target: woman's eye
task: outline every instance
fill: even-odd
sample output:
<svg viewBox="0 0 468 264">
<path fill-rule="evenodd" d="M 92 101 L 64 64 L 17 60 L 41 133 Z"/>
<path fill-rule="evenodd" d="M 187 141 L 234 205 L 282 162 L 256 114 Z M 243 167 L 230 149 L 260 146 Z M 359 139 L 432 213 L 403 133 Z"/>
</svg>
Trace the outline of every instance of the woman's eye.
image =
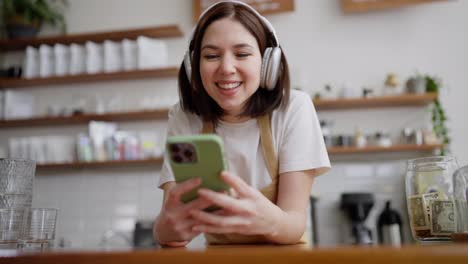
<svg viewBox="0 0 468 264">
<path fill-rule="evenodd" d="M 207 54 L 203 56 L 204 58 L 210 60 L 211 59 L 215 59 L 219 57 L 218 55 L 212 54 Z"/>
<path fill-rule="evenodd" d="M 239 53 L 235 56 L 242 58 L 250 56 L 250 53 Z"/>
</svg>

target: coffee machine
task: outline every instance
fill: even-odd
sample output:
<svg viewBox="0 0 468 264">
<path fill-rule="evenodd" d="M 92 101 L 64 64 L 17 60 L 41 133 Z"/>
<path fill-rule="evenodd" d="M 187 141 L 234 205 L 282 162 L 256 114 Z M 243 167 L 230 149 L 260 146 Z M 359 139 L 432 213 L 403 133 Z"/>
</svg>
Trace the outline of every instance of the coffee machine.
<svg viewBox="0 0 468 264">
<path fill-rule="evenodd" d="M 361 245 L 368 245 L 373 244 L 372 232 L 369 228 L 364 225 L 364 223 L 370 212 L 374 204 L 374 195 L 371 193 L 343 193 L 341 196 L 341 203 L 340 207 L 345 213 L 351 222 L 351 233 L 354 240 L 354 244 Z"/>
</svg>

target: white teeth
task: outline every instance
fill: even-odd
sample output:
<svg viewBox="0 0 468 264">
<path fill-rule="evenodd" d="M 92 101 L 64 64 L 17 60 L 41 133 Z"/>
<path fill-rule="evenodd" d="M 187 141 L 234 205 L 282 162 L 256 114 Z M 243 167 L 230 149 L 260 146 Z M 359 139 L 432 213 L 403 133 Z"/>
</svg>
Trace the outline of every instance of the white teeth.
<svg viewBox="0 0 468 264">
<path fill-rule="evenodd" d="M 238 87 L 239 85 L 240 87 L 241 82 L 237 82 L 233 83 L 224 83 L 226 84 L 217 83 L 217 85 L 219 88 L 226 89 L 233 89 Z"/>
</svg>

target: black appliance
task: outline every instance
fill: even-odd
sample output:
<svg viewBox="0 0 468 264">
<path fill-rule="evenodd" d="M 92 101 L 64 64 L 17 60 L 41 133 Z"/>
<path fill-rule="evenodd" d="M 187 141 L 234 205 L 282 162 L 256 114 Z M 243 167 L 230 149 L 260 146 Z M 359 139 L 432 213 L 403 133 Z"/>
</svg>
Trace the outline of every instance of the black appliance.
<svg viewBox="0 0 468 264">
<path fill-rule="evenodd" d="M 379 216 L 377 223 L 378 237 L 380 244 L 396 246 L 401 246 L 403 242 L 402 229 L 402 222 L 400 214 L 395 210 L 391 208 L 391 201 L 387 201 L 384 209 Z"/>
<path fill-rule="evenodd" d="M 341 196 L 341 205 L 340 207 L 346 214 L 351 221 L 351 227 L 352 233 L 354 240 L 354 244 L 367 245 L 373 244 L 372 231 L 364 225 L 364 223 L 370 212 L 374 204 L 374 195 L 371 193 L 343 193 Z"/>
<path fill-rule="evenodd" d="M 134 248 L 155 248 L 156 246 L 153 236 L 152 227 L 153 229 L 153 221 L 146 220 L 141 220 L 136 222 L 134 231 L 133 240 L 133 244 Z"/>
</svg>

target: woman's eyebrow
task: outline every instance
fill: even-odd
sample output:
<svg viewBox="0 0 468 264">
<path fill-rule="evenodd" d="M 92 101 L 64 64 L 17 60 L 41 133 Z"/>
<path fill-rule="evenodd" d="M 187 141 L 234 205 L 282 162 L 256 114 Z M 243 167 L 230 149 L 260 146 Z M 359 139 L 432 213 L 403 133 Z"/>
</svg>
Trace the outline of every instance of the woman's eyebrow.
<svg viewBox="0 0 468 264">
<path fill-rule="evenodd" d="M 204 46 L 200 49 L 202 50 L 207 49 L 215 49 L 216 50 L 220 48 L 214 45 L 208 44 Z"/>
<path fill-rule="evenodd" d="M 233 47 L 237 49 L 238 48 L 253 48 L 253 46 L 246 43 L 238 43 L 240 44 L 235 44 Z M 208 44 L 204 45 L 201 49 L 202 50 L 206 49 L 210 49 L 219 50 L 220 48 L 218 46 L 210 44 Z"/>
</svg>

